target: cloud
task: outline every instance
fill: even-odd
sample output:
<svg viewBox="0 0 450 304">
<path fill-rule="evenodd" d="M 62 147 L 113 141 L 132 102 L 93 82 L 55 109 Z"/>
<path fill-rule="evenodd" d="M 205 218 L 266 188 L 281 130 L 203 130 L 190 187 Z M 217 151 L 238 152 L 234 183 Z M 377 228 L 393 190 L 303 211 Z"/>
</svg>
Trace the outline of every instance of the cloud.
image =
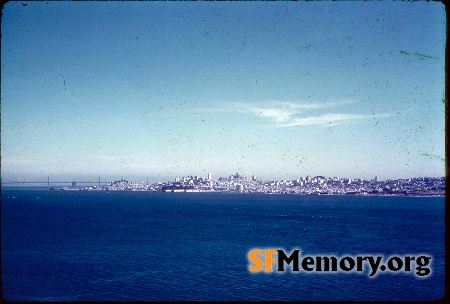
<svg viewBox="0 0 450 304">
<path fill-rule="evenodd" d="M 243 112 L 249 112 L 253 114 L 268 118 L 273 120 L 276 122 L 286 122 L 290 120 L 291 116 L 297 113 L 297 110 L 293 109 L 268 108 L 258 107 L 257 107 L 249 105 L 247 106 L 237 106 L 237 108 Z"/>
<path fill-rule="evenodd" d="M 347 99 L 343 99 L 343 100 L 332 101 L 326 102 L 305 103 L 293 102 L 282 102 L 278 101 L 278 103 L 287 107 L 289 107 L 293 109 L 302 110 L 311 110 L 316 109 L 329 108 L 352 104 L 355 102 L 352 100 Z M 276 104 L 276 101 L 271 103 Z"/>
<path fill-rule="evenodd" d="M 352 121 L 376 118 L 387 117 L 391 116 L 391 114 L 381 113 L 383 114 L 373 114 L 369 115 L 363 114 L 337 113 L 325 113 L 318 115 L 305 115 L 304 112 L 345 106 L 355 103 L 351 100 L 337 100 L 339 101 L 307 103 L 274 101 L 266 102 L 266 106 L 256 106 L 252 104 L 238 103 L 234 103 L 234 107 L 243 113 L 256 115 L 270 120 L 274 123 L 273 127 L 284 127 L 307 126 L 315 125 L 330 126 L 335 126 L 341 124 L 347 123 Z"/>
<path fill-rule="evenodd" d="M 392 115 L 388 114 L 367 115 L 353 114 L 333 114 L 335 113 L 330 114 L 326 113 L 328 114 L 324 114 L 317 116 L 312 116 L 300 118 L 295 118 L 285 124 L 281 124 L 277 126 L 282 127 L 307 126 L 314 125 L 333 126 L 345 123 L 356 120 L 361 120 L 375 118 L 388 117 Z"/>
<path fill-rule="evenodd" d="M 327 102 L 319 103 L 298 103 L 292 102 L 272 101 L 268 102 L 268 106 L 264 107 L 255 106 L 247 104 L 239 103 L 235 103 L 235 106 L 243 112 L 248 112 L 267 118 L 272 119 L 276 123 L 288 123 L 292 121 L 298 119 L 293 116 L 300 114 L 302 111 L 318 109 L 334 107 L 354 103 L 350 100 L 342 100 L 340 101 Z"/>
</svg>

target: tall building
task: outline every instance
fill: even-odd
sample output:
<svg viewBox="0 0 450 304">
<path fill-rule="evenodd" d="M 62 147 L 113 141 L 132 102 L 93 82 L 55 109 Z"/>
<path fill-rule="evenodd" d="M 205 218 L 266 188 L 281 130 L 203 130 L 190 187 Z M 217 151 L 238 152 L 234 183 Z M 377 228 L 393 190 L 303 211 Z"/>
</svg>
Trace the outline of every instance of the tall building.
<svg viewBox="0 0 450 304">
<path fill-rule="evenodd" d="M 375 176 L 375 181 L 378 182 L 378 178 L 379 177 Z"/>
<path fill-rule="evenodd" d="M 213 179 L 211 177 L 211 173 L 208 173 L 208 180 L 209 180 Z"/>
</svg>

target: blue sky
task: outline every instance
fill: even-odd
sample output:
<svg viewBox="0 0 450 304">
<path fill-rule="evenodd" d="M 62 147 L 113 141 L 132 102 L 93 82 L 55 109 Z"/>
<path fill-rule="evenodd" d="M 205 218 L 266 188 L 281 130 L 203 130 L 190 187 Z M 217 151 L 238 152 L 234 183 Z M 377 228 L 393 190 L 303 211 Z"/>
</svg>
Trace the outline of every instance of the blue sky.
<svg viewBox="0 0 450 304">
<path fill-rule="evenodd" d="M 206 176 L 211 171 L 213 178 L 238 173 L 263 179 L 295 179 L 308 175 L 372 178 L 377 175 L 381 179 L 445 175 L 444 127 L 445 123 L 444 83 L 445 79 L 445 8 L 439 2 L 382 2 L 187 3 L 175 2 L 9 2 L 2 9 L 1 127 L 1 174 L 3 180 L 58 179 L 116 179 L 122 176 L 132 180 L 164 181 L 188 175 Z"/>
</svg>

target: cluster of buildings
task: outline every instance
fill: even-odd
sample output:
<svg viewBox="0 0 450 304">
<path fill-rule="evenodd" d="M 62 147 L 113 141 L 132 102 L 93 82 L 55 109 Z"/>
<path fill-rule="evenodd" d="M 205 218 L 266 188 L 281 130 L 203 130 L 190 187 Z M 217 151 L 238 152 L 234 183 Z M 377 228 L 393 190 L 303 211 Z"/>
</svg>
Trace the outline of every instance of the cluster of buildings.
<svg viewBox="0 0 450 304">
<path fill-rule="evenodd" d="M 295 180 L 267 181 L 257 180 L 255 175 L 251 178 L 241 176 L 237 173 L 228 177 L 221 177 L 216 180 L 212 179 L 210 174 L 206 177 L 192 176 L 188 176 L 181 178 L 177 178 L 173 181 L 148 183 L 149 182 L 130 182 L 123 179 L 113 182 L 101 187 L 94 186 L 81 188 L 76 189 L 81 190 L 131 191 L 188 192 L 227 192 L 250 193 L 279 194 L 318 195 L 400 195 L 423 196 L 441 196 L 445 195 L 446 185 L 446 181 L 445 177 L 424 177 L 405 179 L 379 181 L 377 177 L 371 180 L 318 176 L 312 177 L 308 176 Z"/>
</svg>

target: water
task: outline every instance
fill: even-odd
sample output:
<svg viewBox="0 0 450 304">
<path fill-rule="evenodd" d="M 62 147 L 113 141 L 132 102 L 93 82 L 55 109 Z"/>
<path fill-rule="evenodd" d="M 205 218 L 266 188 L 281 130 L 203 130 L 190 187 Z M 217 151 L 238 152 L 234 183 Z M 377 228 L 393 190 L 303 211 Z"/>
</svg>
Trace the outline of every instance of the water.
<svg viewBox="0 0 450 304">
<path fill-rule="evenodd" d="M 444 293 L 445 198 L 331 196 L 295 196 L 283 195 L 204 193 L 102 192 L 31 190 L 12 190 L 2 189 L 2 292 L 6 299 L 16 301 L 54 301 L 203 300 L 217 301 L 260 300 L 432 300 L 443 298 Z M 365 273 L 249 273 L 247 254 L 252 248 L 284 247 L 289 253 L 292 248 L 300 248 L 305 255 L 381 254 L 387 256 L 394 254 L 432 254 L 432 275 L 420 279 L 412 273 L 381 273 L 372 279 Z"/>
</svg>

